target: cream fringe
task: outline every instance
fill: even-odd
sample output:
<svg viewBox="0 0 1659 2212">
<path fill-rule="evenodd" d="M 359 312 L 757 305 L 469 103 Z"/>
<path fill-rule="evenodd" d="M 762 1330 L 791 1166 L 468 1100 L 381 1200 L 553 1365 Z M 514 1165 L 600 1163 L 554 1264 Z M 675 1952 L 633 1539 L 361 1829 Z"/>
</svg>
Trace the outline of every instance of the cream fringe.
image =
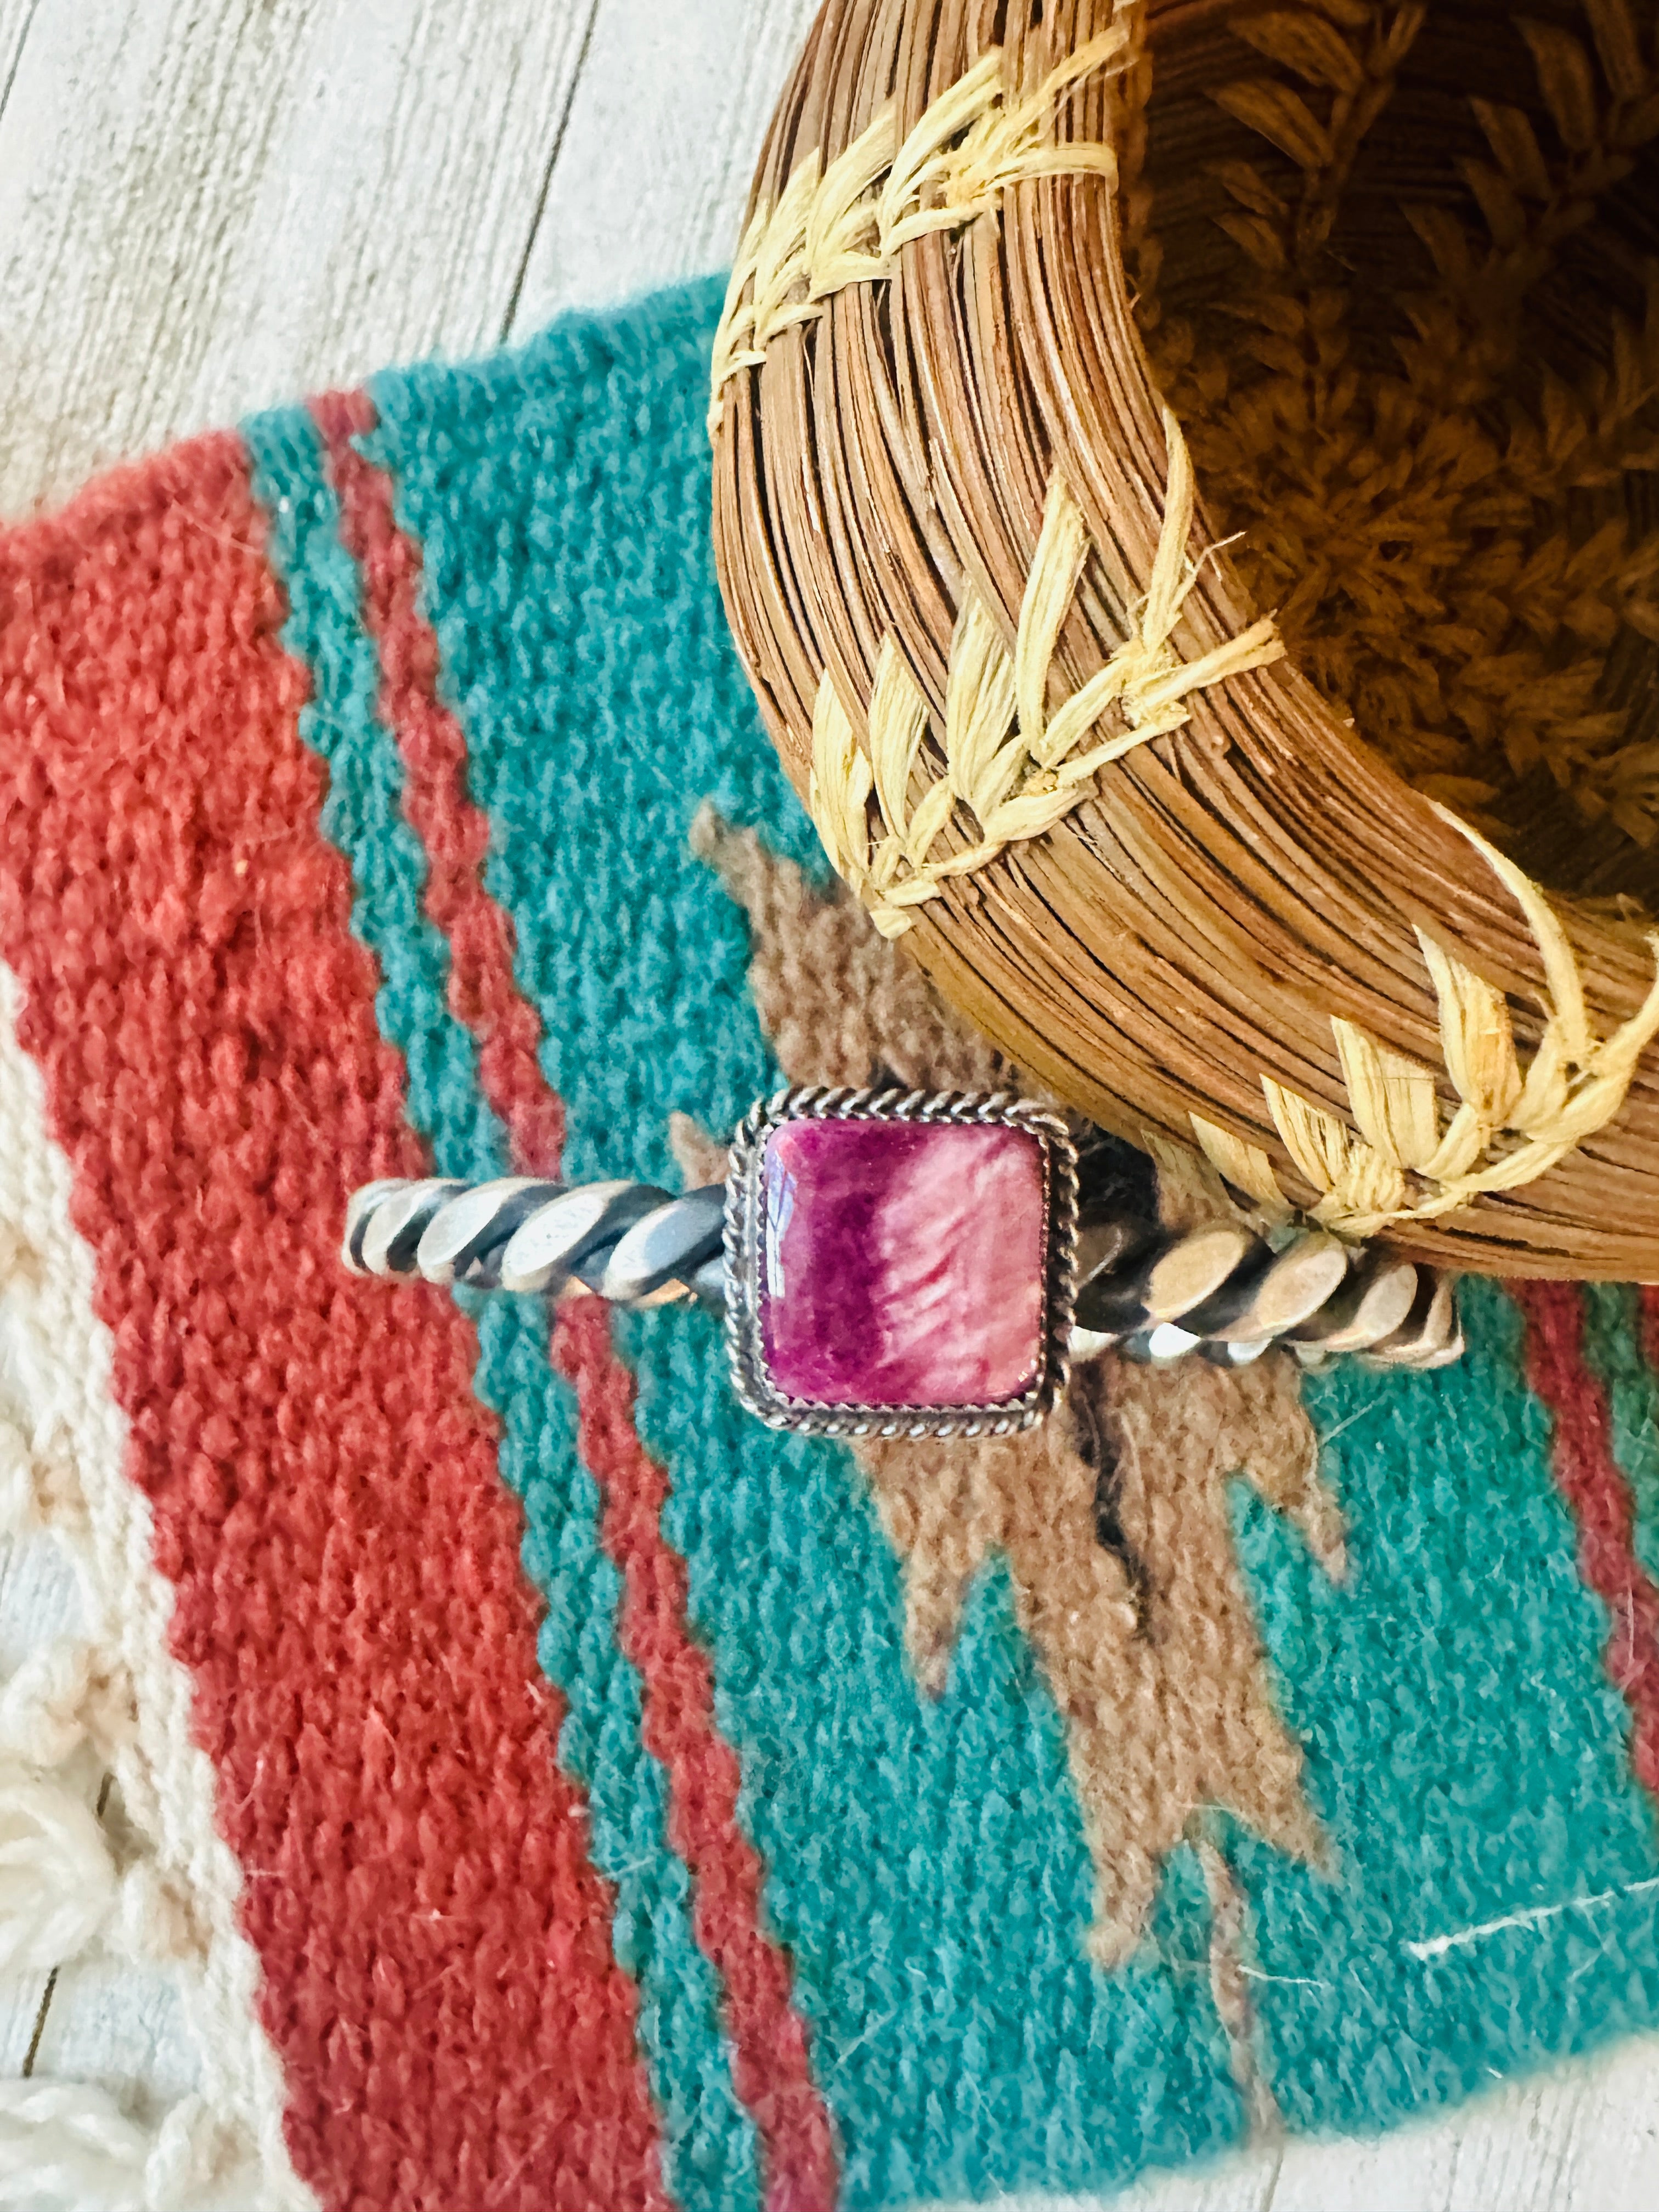
<svg viewBox="0 0 1659 2212">
<path fill-rule="evenodd" d="M 46 1134 L 40 1079 L 15 1036 L 19 985 L 0 969 L 0 1535 L 49 1529 L 76 1567 L 88 1633 L 85 1642 L 52 1644 L 33 1653 L 0 1692 L 0 1972 L 46 1971 L 93 1947 L 170 1965 L 201 2059 L 201 2093 L 176 2105 L 152 2131 L 127 2118 L 100 2088 L 34 2079 L 0 2083 L 0 2204 L 27 2203 L 37 2212 L 180 2212 L 207 2201 L 230 2201 L 251 2212 L 314 2212 L 315 2200 L 290 2166 L 283 2135 L 281 2067 L 255 2016 L 259 1964 L 235 1923 L 241 1873 L 215 1826 L 216 1774 L 190 1735 L 191 1680 L 167 1646 L 173 1592 L 153 1564 L 149 1508 L 123 1473 L 126 1427 L 111 1395 L 112 1342 L 93 1310 L 93 1257 L 69 1222 L 69 1165 Z M 143 1852 L 118 1864 L 104 1830 L 64 1773 L 87 1747 L 109 1766 Z"/>
</svg>

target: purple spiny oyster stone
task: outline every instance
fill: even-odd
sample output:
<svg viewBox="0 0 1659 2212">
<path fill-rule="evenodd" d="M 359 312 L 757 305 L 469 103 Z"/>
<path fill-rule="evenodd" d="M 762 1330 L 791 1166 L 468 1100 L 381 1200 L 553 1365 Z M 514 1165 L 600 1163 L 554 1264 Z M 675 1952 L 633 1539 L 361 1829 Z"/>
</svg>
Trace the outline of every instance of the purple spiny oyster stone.
<svg viewBox="0 0 1659 2212">
<path fill-rule="evenodd" d="M 805 1120 L 782 1123 L 767 1139 L 761 1170 L 758 1266 L 762 1342 L 772 1386 L 787 1398 L 826 1405 L 979 1407 L 1018 1399 L 1040 1379 L 1045 1357 L 1046 1168 L 1041 1140 L 1014 1126 Z"/>
</svg>

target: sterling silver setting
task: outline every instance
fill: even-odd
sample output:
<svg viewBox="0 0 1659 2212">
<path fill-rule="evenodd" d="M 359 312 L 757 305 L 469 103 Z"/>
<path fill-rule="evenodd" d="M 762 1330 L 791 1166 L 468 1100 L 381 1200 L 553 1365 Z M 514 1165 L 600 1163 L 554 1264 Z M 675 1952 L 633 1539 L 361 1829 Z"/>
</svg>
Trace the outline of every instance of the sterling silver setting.
<svg viewBox="0 0 1659 2212">
<path fill-rule="evenodd" d="M 818 1435 L 892 1437 L 1003 1436 L 1031 1428 L 1047 1417 L 1069 1382 L 1078 1235 L 1077 1150 L 1064 1121 L 1046 1108 L 1008 1095 L 795 1086 L 755 1107 L 733 1135 L 726 1192 L 726 1346 L 733 1386 L 746 1408 L 771 1428 Z M 787 1397 L 776 1388 L 768 1369 L 761 1321 L 759 1241 L 761 1214 L 760 1170 L 769 1137 L 785 1122 L 804 1120 L 848 1120 L 1005 1126 L 1035 1137 L 1043 1153 L 1045 1196 L 1042 1360 L 1036 1382 L 1020 1398 L 979 1406 L 829 1404 Z"/>
</svg>

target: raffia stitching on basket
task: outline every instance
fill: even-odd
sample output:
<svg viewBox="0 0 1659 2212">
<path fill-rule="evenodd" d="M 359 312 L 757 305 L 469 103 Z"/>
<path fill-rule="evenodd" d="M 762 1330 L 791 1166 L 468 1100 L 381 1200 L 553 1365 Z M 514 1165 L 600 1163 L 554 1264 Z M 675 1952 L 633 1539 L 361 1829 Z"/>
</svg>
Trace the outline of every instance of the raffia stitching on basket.
<svg viewBox="0 0 1659 2212">
<path fill-rule="evenodd" d="M 1461 1103 L 1443 1127 L 1434 1071 L 1382 1045 L 1358 1024 L 1339 1017 L 1332 1024 L 1355 1128 L 1267 1076 L 1261 1085 L 1276 1129 L 1297 1170 L 1320 1194 L 1314 1216 L 1339 1234 L 1364 1239 L 1401 1222 L 1431 1219 L 1535 1180 L 1611 1121 L 1622 1107 L 1642 1053 L 1659 1033 L 1659 931 L 1649 934 L 1656 974 L 1644 1005 L 1608 1038 L 1598 1038 L 1586 1004 L 1582 973 L 1565 928 L 1541 890 L 1515 864 L 1446 808 L 1436 811 L 1475 847 L 1522 909 L 1538 946 L 1546 975 L 1544 1033 L 1523 1075 L 1504 995 L 1420 930 L 1417 933 L 1438 1003 L 1444 1069 Z M 1229 1182 L 1264 1204 L 1287 1204 L 1265 1152 L 1194 1115 L 1193 1131 L 1206 1157 Z"/>
<path fill-rule="evenodd" d="M 878 653 L 864 746 L 827 670 L 815 701 L 808 805 L 829 857 L 889 938 L 911 927 L 915 908 L 940 895 L 945 881 L 979 871 L 1012 843 L 1044 836 L 1088 795 L 1096 774 L 1136 747 L 1188 722 L 1190 694 L 1281 658 L 1284 647 L 1269 617 L 1195 660 L 1183 661 L 1170 637 L 1199 571 L 1185 555 L 1194 510 L 1192 466 L 1178 424 L 1164 412 L 1170 469 L 1164 513 L 1147 592 L 1135 612 L 1133 633 L 1095 675 L 1051 714 L 1047 700 L 1057 642 L 1091 550 L 1085 522 L 1061 475 L 1052 477 L 1011 656 L 991 613 L 970 588 L 963 599 L 947 663 L 943 775 L 931 781 L 913 808 L 908 797 L 930 720 L 927 702 L 890 635 Z M 948 825 L 972 822 L 975 834 L 956 852 L 934 851 Z M 1100 743 L 1081 749 L 1102 718 L 1114 709 L 1121 726 Z M 871 801 L 879 828 L 872 836 Z"/>
<path fill-rule="evenodd" d="M 1308 83 L 1329 89 L 1328 109 L 1322 118 L 1301 96 L 1273 79 L 1252 78 L 1218 89 L 1212 95 L 1218 105 L 1286 154 L 1303 173 L 1287 241 L 1290 259 L 1302 263 L 1327 243 L 1357 154 L 1368 131 L 1393 94 L 1400 67 L 1427 16 L 1424 0 L 1375 8 L 1360 0 L 1336 0 L 1328 13 L 1299 7 L 1242 17 L 1231 27 L 1237 36 Z M 1220 222 L 1241 245 L 1240 217 Z"/>
<path fill-rule="evenodd" d="M 902 245 L 927 233 L 964 227 L 993 208 L 1009 185 L 1048 174 L 1091 173 L 1115 178 L 1115 154 L 1104 143 L 1059 141 L 1052 128 L 1060 100 L 1073 86 L 1105 68 L 1121 67 L 1128 34 L 1115 24 L 1064 59 L 1030 92 L 1011 98 L 1001 48 L 990 48 L 963 76 L 931 104 L 900 145 L 896 107 L 888 103 L 857 139 L 823 172 L 816 149 L 798 164 L 775 205 L 757 204 L 740 244 L 715 337 L 711 369 L 710 435 L 718 428 L 725 386 L 739 370 L 761 364 L 770 343 L 785 330 L 822 315 L 830 297 L 850 284 L 891 277 Z"/>
</svg>

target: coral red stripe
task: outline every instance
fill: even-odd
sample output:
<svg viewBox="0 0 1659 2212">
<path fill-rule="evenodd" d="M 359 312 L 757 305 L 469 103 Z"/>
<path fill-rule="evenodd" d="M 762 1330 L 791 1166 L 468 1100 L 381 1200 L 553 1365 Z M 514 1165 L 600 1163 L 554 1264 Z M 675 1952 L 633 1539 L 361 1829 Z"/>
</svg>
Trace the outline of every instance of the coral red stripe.
<svg viewBox="0 0 1659 2212">
<path fill-rule="evenodd" d="M 1659 1370 L 1659 1285 L 1649 1285 L 1643 1288 L 1641 1295 L 1645 1352 L 1650 1364 Z"/>
<path fill-rule="evenodd" d="M 1532 1387 L 1554 1418 L 1553 1462 L 1556 1478 L 1578 1524 L 1580 1571 L 1613 1616 L 1603 1657 L 1607 1674 L 1627 1702 L 1632 1716 L 1631 1760 L 1637 1779 L 1659 1800 L 1659 1592 L 1634 1553 L 1634 1505 L 1631 1488 L 1613 1450 L 1611 1413 L 1604 1387 L 1584 1355 L 1585 1316 L 1582 1291 L 1574 1285 L 1539 1282 L 1510 1285 L 1526 1322 L 1528 1374 Z"/>
<path fill-rule="evenodd" d="M 753 2115 L 763 2149 L 771 2212 L 816 2212 L 836 2200 L 836 2167 L 828 2112 L 811 2075 L 805 2027 L 793 2004 L 787 1955 L 761 1932 L 761 1865 L 737 1818 L 739 1767 L 714 1718 L 711 1669 L 688 1624 L 686 1566 L 661 1532 L 668 1478 L 641 1445 L 634 1423 L 634 1379 L 613 1346 L 608 1308 L 585 1297 L 562 1305 L 553 1336 L 553 1362 L 577 1391 L 581 1455 L 605 1497 L 601 1537 L 625 1577 L 619 1642 L 643 1680 L 643 1739 L 669 1773 L 672 1841 L 694 1877 L 697 1938 L 724 1984 L 736 2091 Z M 404 809 L 433 861 L 427 910 L 449 937 L 456 972 L 451 1004 L 481 1042 L 480 1085 L 510 1131 L 517 1164 L 527 1173 L 556 1173 L 562 1109 L 540 1072 L 540 1015 L 517 989 L 511 920 L 489 896 L 480 873 L 489 840 L 488 818 L 465 797 L 465 736 L 437 696 L 438 641 L 418 605 L 419 547 L 396 526 L 390 480 L 351 443 L 376 420 L 368 395 L 352 392 L 315 403 L 342 510 L 342 537 L 364 574 L 366 623 L 380 654 L 382 717 L 395 733 L 408 775 Z"/>
<path fill-rule="evenodd" d="M 0 540 L 0 947 L 24 984 L 21 1039 L 43 1067 L 54 1134 L 73 1164 L 76 1222 L 96 1253 L 99 1311 L 116 1339 L 115 1389 L 131 1425 L 131 1473 L 154 1504 L 157 1559 L 177 1589 L 173 1648 L 194 1673 L 196 1732 L 220 1773 L 219 1822 L 246 1873 L 244 1923 L 264 1962 L 263 2021 L 285 2065 L 293 2160 L 327 2205 L 362 2212 L 600 2212 L 661 2206 L 654 2118 L 635 2039 L 635 1990 L 610 1955 L 610 1898 L 588 1859 L 584 1803 L 552 1755 L 562 1709 L 536 1666 L 537 1608 L 519 1571 L 520 1526 L 471 1388 L 477 1341 L 451 1300 L 422 1291 L 394 1306 L 340 1271 L 335 1250 L 346 1193 L 366 1176 L 422 1170 L 402 1115 L 403 1065 L 376 1031 L 374 965 L 350 933 L 348 870 L 317 827 L 325 777 L 297 732 L 307 678 L 278 642 L 284 613 L 239 442 L 206 440 L 98 488 L 65 517 Z"/>
</svg>

